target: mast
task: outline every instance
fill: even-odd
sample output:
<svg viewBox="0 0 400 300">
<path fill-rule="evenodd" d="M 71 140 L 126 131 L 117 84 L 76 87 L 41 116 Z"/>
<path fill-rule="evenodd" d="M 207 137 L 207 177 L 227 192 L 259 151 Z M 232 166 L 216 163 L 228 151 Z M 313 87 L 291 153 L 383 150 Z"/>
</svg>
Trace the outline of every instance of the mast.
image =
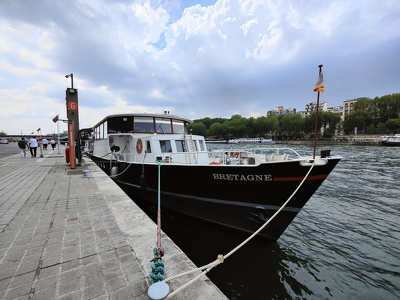
<svg viewBox="0 0 400 300">
<path fill-rule="evenodd" d="M 314 130 L 314 136 L 313 155 L 313 159 L 315 159 L 316 152 L 316 148 L 318 131 L 318 124 L 319 106 L 320 92 L 324 92 L 324 85 L 322 69 L 323 65 L 319 65 L 319 77 L 315 86 L 314 91 L 316 91 L 318 92 L 317 96 L 316 113 L 315 123 Z"/>
</svg>

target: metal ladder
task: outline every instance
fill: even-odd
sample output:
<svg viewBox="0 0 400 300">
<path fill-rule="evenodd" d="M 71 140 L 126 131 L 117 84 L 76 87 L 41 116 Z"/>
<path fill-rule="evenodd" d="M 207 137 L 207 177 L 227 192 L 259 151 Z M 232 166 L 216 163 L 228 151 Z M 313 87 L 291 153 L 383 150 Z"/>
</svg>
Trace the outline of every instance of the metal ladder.
<svg viewBox="0 0 400 300">
<path fill-rule="evenodd" d="M 187 138 L 186 140 L 185 138 L 187 149 L 187 159 L 189 163 L 189 164 L 193 164 L 197 163 L 195 152 L 196 150 L 194 144 L 194 140 L 192 139 L 192 135 L 188 135 Z"/>
</svg>

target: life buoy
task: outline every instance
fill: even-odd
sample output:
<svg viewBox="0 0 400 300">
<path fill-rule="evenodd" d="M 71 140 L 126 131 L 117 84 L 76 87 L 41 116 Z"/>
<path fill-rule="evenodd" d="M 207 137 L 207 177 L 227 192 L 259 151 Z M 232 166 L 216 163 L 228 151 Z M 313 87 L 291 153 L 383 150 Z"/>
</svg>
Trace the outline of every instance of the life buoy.
<svg viewBox="0 0 400 300">
<path fill-rule="evenodd" d="M 141 139 L 138 139 L 136 145 L 136 149 L 138 154 L 141 154 L 143 149 L 143 145 Z"/>
<path fill-rule="evenodd" d="M 65 149 L 65 157 L 66 163 L 69 163 L 70 162 L 69 147 L 68 147 L 66 148 Z"/>
</svg>

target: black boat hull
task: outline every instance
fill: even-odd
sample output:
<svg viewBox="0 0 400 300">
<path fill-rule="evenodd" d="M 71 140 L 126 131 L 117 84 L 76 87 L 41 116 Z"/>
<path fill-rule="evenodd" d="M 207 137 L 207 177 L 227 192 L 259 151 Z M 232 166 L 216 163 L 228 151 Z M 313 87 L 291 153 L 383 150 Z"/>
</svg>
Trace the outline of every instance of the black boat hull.
<svg viewBox="0 0 400 300">
<path fill-rule="evenodd" d="M 160 189 L 161 206 L 165 208 L 249 234 L 253 233 L 269 219 L 289 198 L 299 186 L 309 170 L 311 166 L 302 166 L 298 160 L 242 167 L 199 165 L 195 166 L 187 165 L 161 164 L 159 168 L 157 164 L 142 164 L 111 161 L 95 157 L 91 157 L 106 173 L 111 174 L 111 170 L 114 166 L 113 174 L 117 174 L 114 178 L 117 183 L 129 188 L 134 199 L 138 198 L 156 204 L 158 199 L 158 173 L 160 169 Z M 276 241 L 337 164 L 341 158 L 329 158 L 327 164 L 313 167 L 312 171 L 287 205 L 258 235 L 270 241 Z"/>
</svg>

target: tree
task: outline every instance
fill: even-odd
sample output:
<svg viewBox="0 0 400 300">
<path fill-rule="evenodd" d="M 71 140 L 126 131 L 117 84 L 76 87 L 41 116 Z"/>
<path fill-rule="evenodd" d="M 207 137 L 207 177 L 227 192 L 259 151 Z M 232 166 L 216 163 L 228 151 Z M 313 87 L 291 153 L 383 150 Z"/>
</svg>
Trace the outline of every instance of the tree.
<svg viewBox="0 0 400 300">
<path fill-rule="evenodd" d="M 254 137 L 259 136 L 257 129 L 256 123 L 256 119 L 253 117 L 251 117 L 247 120 L 246 125 L 246 136 L 249 137 Z"/>
<path fill-rule="evenodd" d="M 368 112 L 364 111 L 355 111 L 347 116 L 343 124 L 343 129 L 346 134 L 350 134 L 353 133 L 355 128 L 357 127 L 357 132 L 362 132 L 367 135 L 367 127 L 370 122 L 371 122 L 372 118 L 370 114 Z"/>
<path fill-rule="evenodd" d="M 397 119 L 390 119 L 385 123 L 385 127 L 387 128 L 389 132 L 391 132 L 395 133 L 400 132 L 400 118 L 395 118 Z"/>
<path fill-rule="evenodd" d="M 321 128 L 323 128 L 323 137 L 328 138 L 334 136 L 339 124 L 341 120 L 340 116 L 337 114 L 330 112 L 321 112 L 319 118 L 319 119 L 321 123 Z"/>
<path fill-rule="evenodd" d="M 189 129 L 191 129 L 193 134 L 197 135 L 201 135 L 203 136 L 207 135 L 207 130 L 205 125 L 201 122 L 197 122 L 190 125 L 189 124 Z"/>
<path fill-rule="evenodd" d="M 303 132 L 306 134 L 311 135 L 309 136 L 313 135 L 315 128 L 315 119 L 316 113 L 314 112 L 309 115 L 306 116 L 304 120 Z"/>
<path fill-rule="evenodd" d="M 354 103 L 354 111 L 369 111 L 371 112 L 373 108 L 373 103 L 372 99 L 366 97 L 362 97 L 357 99 L 357 102 Z"/>
<path fill-rule="evenodd" d="M 209 133 L 209 134 L 218 137 L 216 138 L 221 138 L 221 137 L 225 136 L 226 130 L 224 125 L 220 123 L 214 123 L 210 126 Z"/>
<path fill-rule="evenodd" d="M 246 129 L 247 131 L 246 124 L 246 118 L 244 118 L 238 115 L 234 115 L 236 116 L 232 119 L 224 122 L 224 124 L 223 124 L 226 128 L 228 135 L 234 137 L 234 138 L 243 137 L 246 135 Z"/>
<path fill-rule="evenodd" d="M 208 117 L 198 120 L 193 121 L 195 122 L 198 121 L 204 124 L 207 129 L 209 129 L 212 124 L 214 123 L 213 119 L 212 119 Z"/>
<path fill-rule="evenodd" d="M 255 120 L 255 122 L 256 136 L 260 137 L 264 135 L 262 134 L 268 132 L 268 124 L 267 117 L 263 116 L 259 117 Z"/>
<path fill-rule="evenodd" d="M 303 132 L 304 124 L 304 118 L 300 117 L 302 116 L 298 114 L 293 114 L 291 115 L 285 115 L 281 120 L 282 127 L 281 130 L 289 136 L 293 138 L 298 138 L 301 134 Z"/>
<path fill-rule="evenodd" d="M 379 98 L 375 98 L 373 101 L 374 111 L 373 110 L 374 116 L 379 122 L 385 122 L 389 119 L 394 118 L 399 118 L 400 108 L 400 94 L 392 94 L 390 95 L 386 95 Z"/>
</svg>

